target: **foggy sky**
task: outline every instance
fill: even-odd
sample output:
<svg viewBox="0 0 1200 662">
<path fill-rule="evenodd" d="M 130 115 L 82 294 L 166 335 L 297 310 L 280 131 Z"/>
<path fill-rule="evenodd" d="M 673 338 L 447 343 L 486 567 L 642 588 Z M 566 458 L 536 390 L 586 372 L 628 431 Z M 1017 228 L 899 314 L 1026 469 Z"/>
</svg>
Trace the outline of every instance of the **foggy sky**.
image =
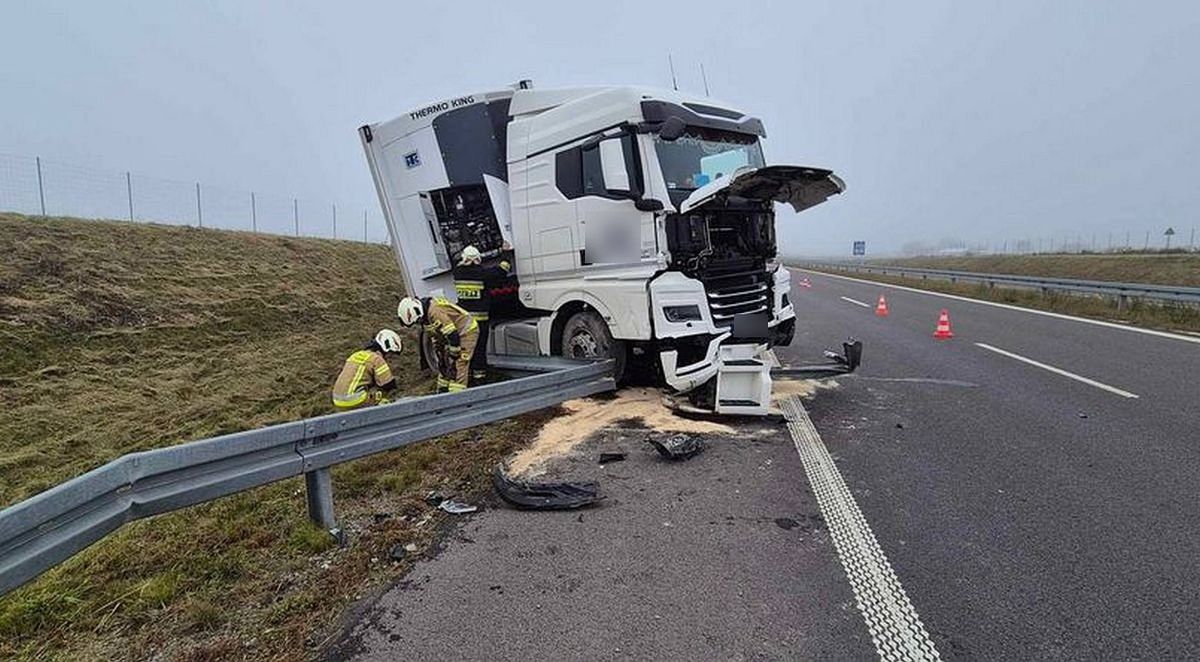
<svg viewBox="0 0 1200 662">
<path fill-rule="evenodd" d="M 848 182 L 848 193 L 799 216 L 780 209 L 780 241 L 791 254 L 846 254 L 853 239 L 866 239 L 871 254 L 898 249 L 906 242 L 959 238 L 978 243 L 1098 235 L 1098 243 L 1151 230 L 1154 242 L 1172 224 L 1185 241 L 1198 219 L 1200 131 L 1200 2 L 884 2 L 676 3 L 668 9 L 651 2 L 444 3 L 214 2 L 74 3 L 9 1 L 0 11 L 0 151 L 106 168 L 378 208 L 356 133 L 359 124 L 391 118 L 428 101 L 499 87 L 525 77 L 542 87 L 613 83 L 670 86 L 667 53 L 673 53 L 681 89 L 702 94 L 698 64 L 703 61 L 713 94 L 764 118 L 767 161 L 831 167 Z"/>
</svg>

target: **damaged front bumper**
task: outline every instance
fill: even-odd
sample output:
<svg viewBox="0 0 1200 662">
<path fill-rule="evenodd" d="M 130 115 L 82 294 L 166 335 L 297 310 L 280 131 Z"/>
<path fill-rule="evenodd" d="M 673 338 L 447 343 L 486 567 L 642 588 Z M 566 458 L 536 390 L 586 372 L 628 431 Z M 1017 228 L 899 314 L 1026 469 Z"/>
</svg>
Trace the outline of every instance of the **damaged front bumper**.
<svg viewBox="0 0 1200 662">
<path fill-rule="evenodd" d="M 839 376 L 853 372 L 861 363 L 862 349 L 862 342 L 852 338 L 843 343 L 843 353 L 839 355 L 835 351 L 827 350 L 823 353 L 827 361 L 819 364 L 779 366 L 771 368 L 771 375 L 773 379 L 819 379 Z"/>
</svg>

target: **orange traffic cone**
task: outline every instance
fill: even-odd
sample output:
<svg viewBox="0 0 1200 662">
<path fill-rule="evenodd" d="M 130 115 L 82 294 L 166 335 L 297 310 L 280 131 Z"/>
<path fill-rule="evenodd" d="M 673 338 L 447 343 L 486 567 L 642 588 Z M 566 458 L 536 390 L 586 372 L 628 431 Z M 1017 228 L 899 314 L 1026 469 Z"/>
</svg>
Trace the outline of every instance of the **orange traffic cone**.
<svg viewBox="0 0 1200 662">
<path fill-rule="evenodd" d="M 943 309 L 940 314 L 935 331 L 933 335 L 935 339 L 948 339 L 953 337 L 951 326 L 947 309 Z"/>
<path fill-rule="evenodd" d="M 812 288 L 811 283 L 808 277 L 803 277 L 800 281 L 799 285 L 803 288 Z"/>
<path fill-rule="evenodd" d="M 888 316 L 889 312 L 887 303 L 884 295 L 881 293 L 875 312 L 876 316 L 884 317 Z"/>
</svg>

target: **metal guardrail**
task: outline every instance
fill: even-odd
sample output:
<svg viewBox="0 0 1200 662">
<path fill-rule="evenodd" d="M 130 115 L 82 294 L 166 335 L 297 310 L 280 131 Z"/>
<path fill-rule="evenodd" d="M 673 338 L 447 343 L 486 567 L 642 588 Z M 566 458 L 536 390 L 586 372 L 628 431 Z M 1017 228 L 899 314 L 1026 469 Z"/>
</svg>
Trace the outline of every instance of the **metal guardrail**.
<svg viewBox="0 0 1200 662">
<path fill-rule="evenodd" d="M 836 262 L 801 262 L 797 266 L 821 270 L 907 276 L 919 276 L 924 279 L 933 278 L 956 282 L 961 281 L 1039 289 L 1043 291 L 1067 291 L 1117 297 L 1120 308 L 1124 306 L 1130 298 L 1137 298 L 1200 304 L 1200 287 L 1195 287 L 1058 278 L 941 270 Z"/>
<path fill-rule="evenodd" d="M 147 451 L 128 454 L 26 500 L 0 511 L 0 595 L 6 594 L 91 545 L 127 522 L 190 506 L 299 475 L 305 475 L 309 516 L 336 536 L 341 537 L 334 515 L 329 467 L 459 430 L 544 408 L 571 399 L 614 389 L 613 362 L 582 363 L 524 357 L 511 361 L 516 369 L 544 373 L 452 393 L 403 399 L 392 404 L 324 416 Z"/>
</svg>

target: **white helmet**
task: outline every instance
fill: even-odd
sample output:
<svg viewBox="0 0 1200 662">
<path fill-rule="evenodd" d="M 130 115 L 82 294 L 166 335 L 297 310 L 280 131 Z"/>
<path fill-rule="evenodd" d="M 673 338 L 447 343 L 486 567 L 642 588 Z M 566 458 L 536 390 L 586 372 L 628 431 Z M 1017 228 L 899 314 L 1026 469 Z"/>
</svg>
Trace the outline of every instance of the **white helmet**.
<svg viewBox="0 0 1200 662">
<path fill-rule="evenodd" d="M 422 318 L 424 313 L 423 306 L 420 300 L 412 297 L 405 297 L 399 303 L 397 310 L 397 314 L 399 319 L 404 326 L 411 326 L 415 324 Z"/>
<path fill-rule="evenodd" d="M 397 353 L 401 352 L 402 345 L 401 338 L 398 333 L 390 329 L 382 329 L 376 335 L 374 339 L 376 344 L 385 352 L 390 353 Z"/>
<path fill-rule="evenodd" d="M 482 260 L 482 254 L 474 245 L 468 245 L 463 250 L 460 257 L 459 265 L 480 264 Z"/>
</svg>

